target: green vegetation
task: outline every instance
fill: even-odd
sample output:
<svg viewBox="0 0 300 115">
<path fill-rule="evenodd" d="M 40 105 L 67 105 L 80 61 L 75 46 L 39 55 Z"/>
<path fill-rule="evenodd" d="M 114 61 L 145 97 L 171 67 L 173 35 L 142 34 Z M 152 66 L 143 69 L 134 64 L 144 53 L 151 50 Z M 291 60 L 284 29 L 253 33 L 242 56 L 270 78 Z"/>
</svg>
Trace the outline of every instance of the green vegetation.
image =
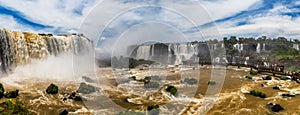
<svg viewBox="0 0 300 115">
<path fill-rule="evenodd" d="M 214 81 L 210 80 L 209 82 L 208 80 L 208 85 L 215 85 L 217 83 Z"/>
<path fill-rule="evenodd" d="M 50 86 L 48 86 L 47 90 L 46 88 L 46 93 L 49 94 L 57 94 L 59 89 L 57 88 L 59 87 L 54 84 L 50 84 Z"/>
<path fill-rule="evenodd" d="M 266 94 L 262 92 L 254 90 L 251 90 L 250 93 L 251 95 L 262 98 L 266 98 Z"/>
<path fill-rule="evenodd" d="M 118 115 L 147 115 L 145 113 L 139 112 L 132 110 L 129 110 L 115 114 Z"/>
<path fill-rule="evenodd" d="M 277 86 L 274 86 L 273 89 L 275 90 L 279 90 L 281 89 Z"/>
<path fill-rule="evenodd" d="M 98 91 L 98 88 L 95 87 L 91 85 L 87 84 L 83 82 L 82 82 L 79 87 L 77 91 L 78 91 L 78 93 L 88 94 Z"/>
<path fill-rule="evenodd" d="M 150 81 L 152 82 L 148 82 L 146 83 L 145 81 L 144 87 L 147 88 L 159 88 L 160 84 L 161 83 L 154 81 Z"/>
<path fill-rule="evenodd" d="M 0 98 L 3 98 L 5 90 L 4 89 L 3 85 L 0 83 Z"/>
<path fill-rule="evenodd" d="M 245 78 L 250 79 L 252 79 L 252 76 L 245 76 Z"/>
<path fill-rule="evenodd" d="M 251 73 L 249 74 L 254 76 L 258 74 L 258 72 L 253 70 L 252 70 L 249 72 Z"/>
<path fill-rule="evenodd" d="M 18 95 L 19 90 L 14 90 L 16 91 L 10 91 L 5 93 L 4 96 L 6 98 L 16 98 Z"/>
<path fill-rule="evenodd" d="M 193 78 L 185 78 L 183 82 L 189 84 L 190 85 L 194 85 L 198 83 L 197 79 Z"/>
<path fill-rule="evenodd" d="M 159 115 L 159 105 L 151 105 L 147 107 L 148 115 Z"/>
<path fill-rule="evenodd" d="M 15 103 L 10 100 L 6 100 L 6 101 L 0 104 L 0 114 L 3 115 L 29 115 L 31 114 L 27 108 L 23 105 L 19 99 L 17 99 Z"/>
<path fill-rule="evenodd" d="M 177 95 L 177 88 L 173 86 L 168 86 L 166 89 L 166 91 L 170 93 L 175 96 Z"/>
</svg>

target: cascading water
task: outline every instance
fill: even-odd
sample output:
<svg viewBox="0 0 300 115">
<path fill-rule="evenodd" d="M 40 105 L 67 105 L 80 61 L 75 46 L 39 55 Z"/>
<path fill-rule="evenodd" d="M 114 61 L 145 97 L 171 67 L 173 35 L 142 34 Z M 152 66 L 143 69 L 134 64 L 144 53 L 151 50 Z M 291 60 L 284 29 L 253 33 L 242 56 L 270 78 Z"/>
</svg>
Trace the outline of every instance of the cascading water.
<svg viewBox="0 0 300 115">
<path fill-rule="evenodd" d="M 137 50 L 137 54 L 136 57 L 138 59 L 146 59 L 147 60 L 151 58 L 150 56 L 152 56 L 154 51 L 153 49 L 152 50 L 150 45 L 142 45 L 144 46 L 139 46 Z M 154 49 L 154 46 L 152 46 L 153 47 Z"/>
<path fill-rule="evenodd" d="M 260 43 L 258 43 L 256 48 L 256 52 L 259 53 L 261 52 L 261 47 Z"/>
<path fill-rule="evenodd" d="M 238 50 L 239 52 L 243 51 L 244 47 L 243 49 L 244 45 L 242 44 L 241 44 L 238 43 L 234 45 L 234 48 Z"/>
<path fill-rule="evenodd" d="M 147 44 L 138 46 L 137 50 L 135 51 L 137 52 L 135 58 L 138 59 L 154 60 L 159 62 L 162 61 L 164 61 L 160 63 L 167 63 L 172 64 L 170 63 L 178 64 L 182 63 L 182 61 L 188 60 L 192 58 L 193 56 L 198 54 L 198 48 L 197 44 L 187 43 L 177 44 L 173 43 L 175 44 L 169 43 L 171 44 L 164 44 L 166 45 L 160 44 L 153 44 L 151 45 Z M 198 61 L 197 57 L 196 59 L 195 57 L 194 61 Z M 174 55 L 176 57 L 174 61 L 173 59 Z M 162 56 L 166 56 L 166 59 L 162 59 L 165 58 Z"/>
<path fill-rule="evenodd" d="M 93 46 L 91 41 L 83 36 L 79 35 L 50 35 L 42 34 L 42 35 L 24 32 L 25 33 L 19 32 L 15 32 L 3 29 L 0 29 L 0 68 L 1 66 L 0 74 L 7 73 L 11 72 L 13 69 L 19 65 L 29 64 L 31 60 L 36 59 L 45 59 L 51 55 L 57 56 L 58 55 L 65 52 L 69 52 L 75 54 L 80 54 L 87 51 Z"/>
<path fill-rule="evenodd" d="M 300 50 L 299 45 L 300 44 L 293 44 L 293 48 L 297 50 Z"/>
</svg>

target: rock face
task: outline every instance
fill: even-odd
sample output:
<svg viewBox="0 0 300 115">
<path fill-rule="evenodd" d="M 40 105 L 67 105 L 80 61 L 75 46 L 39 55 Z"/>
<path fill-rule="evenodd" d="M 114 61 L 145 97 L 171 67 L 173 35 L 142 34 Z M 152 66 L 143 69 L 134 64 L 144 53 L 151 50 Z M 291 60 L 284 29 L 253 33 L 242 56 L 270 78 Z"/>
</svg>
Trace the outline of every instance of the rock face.
<svg viewBox="0 0 300 115">
<path fill-rule="evenodd" d="M 281 106 L 282 105 L 270 103 L 267 105 L 272 112 L 279 112 L 285 109 Z"/>
<path fill-rule="evenodd" d="M 0 75 L 2 74 L 11 72 L 16 66 L 21 65 L 28 64 L 33 59 L 44 59 L 52 55 L 56 56 L 64 53 L 69 52 L 77 55 L 91 49 L 93 45 L 92 46 L 92 42 L 85 37 L 80 35 L 64 35 L 40 34 L 36 34 L 24 32 L 16 32 L 3 29 L 0 29 Z"/>
</svg>

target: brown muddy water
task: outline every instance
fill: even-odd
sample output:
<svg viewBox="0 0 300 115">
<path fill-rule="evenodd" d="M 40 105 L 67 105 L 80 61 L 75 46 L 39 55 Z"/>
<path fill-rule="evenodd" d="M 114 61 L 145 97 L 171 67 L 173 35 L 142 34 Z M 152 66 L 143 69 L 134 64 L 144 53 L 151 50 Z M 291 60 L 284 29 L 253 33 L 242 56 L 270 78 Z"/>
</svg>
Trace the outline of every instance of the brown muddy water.
<svg viewBox="0 0 300 115">
<path fill-rule="evenodd" d="M 79 82 L 55 80 L 51 81 L 47 80 L 33 80 L 31 79 L 19 81 L 10 81 L 8 84 L 6 78 L 0 79 L 6 90 L 20 89 L 19 97 L 33 113 L 42 115 L 49 114 L 53 115 L 58 114 L 65 109 L 71 112 L 71 114 L 103 114 L 114 115 L 119 112 L 123 111 L 127 109 L 132 109 L 140 111 L 145 111 L 148 105 L 160 104 L 160 114 L 201 114 L 201 107 L 205 106 L 207 90 L 220 91 L 220 93 L 213 94 L 215 103 L 210 103 L 211 109 L 203 113 L 210 115 L 242 115 L 255 114 L 259 115 L 272 114 L 298 115 L 300 112 L 300 95 L 294 97 L 286 98 L 282 97 L 281 94 L 300 94 L 300 84 L 289 80 L 280 80 L 274 77 L 270 80 L 261 80 L 262 75 L 253 76 L 252 80 L 244 78 L 249 72 L 248 68 L 237 69 L 236 67 L 228 67 L 224 74 L 225 78 L 224 82 L 216 80 L 216 86 L 209 86 L 207 81 L 211 80 L 212 67 L 206 66 L 197 68 L 191 67 L 184 68 L 180 67 L 169 67 L 166 69 L 143 69 L 122 70 L 120 69 L 114 70 L 110 68 L 99 68 L 97 72 L 96 83 L 91 83 L 95 86 L 101 88 L 100 92 L 93 93 L 88 95 L 80 95 L 88 100 L 85 102 L 75 102 L 71 100 L 63 101 L 66 94 L 71 93 L 77 90 L 81 81 Z M 144 89 L 142 83 L 137 82 L 127 79 L 134 75 L 138 79 L 154 75 L 158 75 L 161 79 L 161 87 L 156 89 Z M 60 89 L 59 94 L 55 95 L 51 95 L 45 94 L 45 90 L 50 83 L 58 85 Z M 178 88 L 178 95 L 174 97 L 165 92 L 162 87 L 167 84 L 173 85 Z M 267 104 L 272 103 L 280 104 L 285 109 L 278 113 L 274 113 L 268 109 Z M 199 80 L 198 85 L 186 85 L 180 81 L 186 77 L 191 78 L 195 78 Z M 247 94 L 252 90 L 262 91 L 267 94 L 267 98 L 260 98 Z M 275 90 L 271 88 L 275 86 L 279 86 L 281 90 Z M 220 85 L 221 89 L 216 88 Z"/>
</svg>

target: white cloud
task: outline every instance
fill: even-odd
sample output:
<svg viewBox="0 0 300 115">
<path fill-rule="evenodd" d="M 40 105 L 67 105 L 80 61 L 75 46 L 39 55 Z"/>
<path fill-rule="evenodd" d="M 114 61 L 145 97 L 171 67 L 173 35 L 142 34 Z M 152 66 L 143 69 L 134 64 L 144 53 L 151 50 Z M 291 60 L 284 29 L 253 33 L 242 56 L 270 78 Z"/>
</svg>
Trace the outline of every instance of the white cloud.
<svg viewBox="0 0 300 115">
<path fill-rule="evenodd" d="M 88 2 L 84 0 L 31 0 L 18 1 L 8 0 L 1 0 L 0 5 L 10 8 L 15 9 L 15 10 L 20 12 L 25 15 L 28 19 L 34 22 L 46 25 L 57 27 L 61 27 L 69 29 L 72 28 L 78 28 L 80 24 L 83 19 L 93 7 L 93 5 L 99 1 L 100 0 L 95 0 L 95 2 Z M 82 7 L 82 12 L 83 16 L 80 15 L 75 13 L 76 8 L 77 10 L 81 9 Z M 17 28 L 10 28 L 13 29 L 19 29 Z"/>
<path fill-rule="evenodd" d="M 209 1 L 203 1 L 201 2 L 203 6 L 204 7 L 208 10 L 209 14 L 215 19 L 217 20 L 220 19 L 231 16 L 238 13 L 242 11 L 244 11 L 248 9 L 253 5 L 258 2 L 260 2 L 260 0 L 243 0 L 241 3 L 241 0 L 223 0 L 211 1 L 207 0 Z"/>
</svg>

